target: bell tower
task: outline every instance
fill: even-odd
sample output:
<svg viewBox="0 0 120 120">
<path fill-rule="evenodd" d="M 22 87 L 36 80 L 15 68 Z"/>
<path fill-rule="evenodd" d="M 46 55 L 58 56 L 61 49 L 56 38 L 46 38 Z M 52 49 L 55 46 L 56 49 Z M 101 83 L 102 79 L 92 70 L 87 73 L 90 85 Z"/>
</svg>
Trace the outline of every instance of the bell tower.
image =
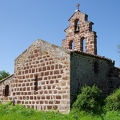
<svg viewBox="0 0 120 120">
<path fill-rule="evenodd" d="M 77 8 L 74 14 L 70 17 L 68 21 L 69 21 L 69 26 L 64 30 L 66 33 L 66 37 L 63 41 L 62 39 L 62 47 L 66 48 L 67 49 L 77 51 L 84 52 L 92 54 L 97 55 L 97 39 L 96 32 L 92 31 L 92 25 L 95 23 L 88 21 L 88 15 L 87 15 L 83 13 L 79 10 L 80 4 L 77 4 L 76 6 Z"/>
</svg>

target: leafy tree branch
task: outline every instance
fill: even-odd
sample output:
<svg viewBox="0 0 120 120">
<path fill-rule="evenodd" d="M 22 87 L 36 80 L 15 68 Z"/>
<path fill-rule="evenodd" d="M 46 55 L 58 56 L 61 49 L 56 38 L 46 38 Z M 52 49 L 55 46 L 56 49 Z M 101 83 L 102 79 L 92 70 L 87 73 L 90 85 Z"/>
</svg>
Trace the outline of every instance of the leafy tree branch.
<svg viewBox="0 0 120 120">
<path fill-rule="evenodd" d="M 9 76 L 10 74 L 4 70 L 2 71 L 0 71 L 0 80 L 1 80 Z"/>
</svg>

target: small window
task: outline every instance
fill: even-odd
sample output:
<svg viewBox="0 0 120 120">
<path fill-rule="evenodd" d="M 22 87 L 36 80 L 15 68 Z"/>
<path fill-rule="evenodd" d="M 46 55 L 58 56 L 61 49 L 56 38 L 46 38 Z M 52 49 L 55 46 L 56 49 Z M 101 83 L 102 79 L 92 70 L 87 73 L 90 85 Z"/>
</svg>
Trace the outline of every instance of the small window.
<svg viewBox="0 0 120 120">
<path fill-rule="evenodd" d="M 98 62 L 94 62 L 94 73 L 98 73 Z"/>
<path fill-rule="evenodd" d="M 38 76 L 35 76 L 35 85 L 34 90 L 37 91 L 38 89 Z"/>
<path fill-rule="evenodd" d="M 9 96 L 9 85 L 6 85 L 5 88 L 5 96 Z"/>
</svg>

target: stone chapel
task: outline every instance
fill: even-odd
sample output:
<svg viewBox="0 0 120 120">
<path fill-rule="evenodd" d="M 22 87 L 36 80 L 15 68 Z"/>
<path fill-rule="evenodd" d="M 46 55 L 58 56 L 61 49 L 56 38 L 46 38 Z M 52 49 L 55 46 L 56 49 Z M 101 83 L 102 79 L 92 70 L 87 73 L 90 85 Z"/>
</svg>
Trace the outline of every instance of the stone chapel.
<svg viewBox="0 0 120 120">
<path fill-rule="evenodd" d="M 37 40 L 28 48 L 15 59 L 14 68 L 14 72 L 15 73 L 0 81 L 0 101 L 3 103 L 7 101 L 11 101 L 15 104 L 21 104 L 28 108 L 33 108 L 39 110 L 57 110 L 63 113 L 69 113 L 72 104 L 75 96 L 80 88 L 84 85 L 97 85 L 103 92 L 103 96 L 105 96 L 112 92 L 115 89 L 119 87 L 120 83 L 120 77 L 117 72 L 120 72 L 120 69 L 114 66 L 114 61 L 103 56 L 97 55 L 97 37 L 96 32 L 92 31 L 93 22 L 88 21 L 88 15 L 83 13 L 79 9 L 79 3 L 77 9 L 74 13 L 69 19 L 69 26 L 65 29 L 66 37 L 62 41 L 62 47 L 52 44 L 40 39 Z"/>
</svg>

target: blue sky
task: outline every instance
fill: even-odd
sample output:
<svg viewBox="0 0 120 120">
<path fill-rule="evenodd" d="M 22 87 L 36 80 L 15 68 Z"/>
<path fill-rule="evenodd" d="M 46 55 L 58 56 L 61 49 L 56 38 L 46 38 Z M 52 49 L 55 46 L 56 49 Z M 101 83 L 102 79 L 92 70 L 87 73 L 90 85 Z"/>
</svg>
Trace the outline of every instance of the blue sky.
<svg viewBox="0 0 120 120">
<path fill-rule="evenodd" d="M 10 74 L 14 73 L 14 61 L 16 57 L 20 54 L 27 48 L 37 39 L 42 39 L 46 41 L 56 45 L 61 46 L 61 41 L 65 38 L 65 34 L 64 30 L 69 24 L 68 20 L 74 12 L 76 9 L 76 4 L 80 2 L 80 11 L 87 14 L 88 16 L 88 20 L 94 22 L 93 28 L 94 29 L 92 30 L 97 32 L 97 36 L 98 55 L 104 56 L 113 60 L 115 60 L 116 64 L 114 64 L 118 67 L 120 67 L 120 56 L 118 53 L 117 45 L 120 44 L 120 0 L 0 0 L 0 71 L 4 70 L 10 73 Z"/>
</svg>

